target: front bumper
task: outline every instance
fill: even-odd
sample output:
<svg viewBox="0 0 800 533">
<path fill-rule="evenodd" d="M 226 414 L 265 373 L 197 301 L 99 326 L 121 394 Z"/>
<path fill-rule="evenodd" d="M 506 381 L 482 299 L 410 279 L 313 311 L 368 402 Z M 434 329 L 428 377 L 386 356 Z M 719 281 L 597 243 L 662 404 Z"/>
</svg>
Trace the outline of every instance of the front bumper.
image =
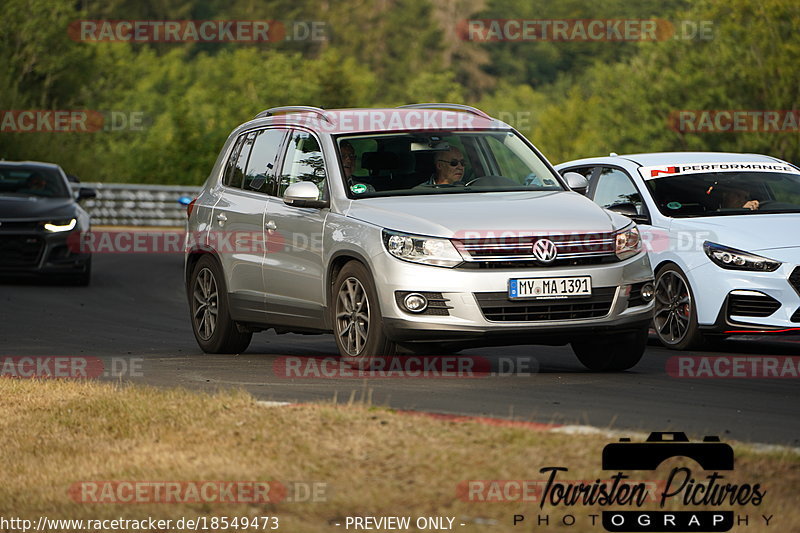
<svg viewBox="0 0 800 533">
<path fill-rule="evenodd" d="M 701 329 L 709 333 L 790 333 L 797 334 L 800 330 L 800 256 L 795 261 L 783 263 L 779 269 L 773 272 L 727 271 L 718 267 L 710 262 L 691 271 L 689 280 L 692 286 L 697 304 L 698 322 Z M 757 306 L 750 307 L 738 304 L 743 298 L 752 300 Z M 758 305 L 767 311 L 758 312 Z M 746 311 L 752 307 L 753 311 Z"/>
<path fill-rule="evenodd" d="M 588 266 L 547 267 L 516 269 L 452 269 L 420 265 L 399 260 L 386 254 L 379 254 L 371 259 L 386 334 L 395 341 L 453 341 L 482 339 L 482 343 L 489 345 L 528 343 L 563 344 L 576 338 L 605 333 L 636 331 L 646 327 L 652 316 L 653 302 L 629 305 L 628 286 L 653 280 L 652 270 L 646 253 L 620 262 Z M 608 294 L 608 308 L 599 315 L 586 318 L 564 318 L 564 313 L 555 313 L 556 319 L 542 319 L 539 313 L 529 315 L 538 318 L 533 320 L 488 320 L 477 293 L 493 293 L 494 298 L 507 293 L 509 280 L 513 278 L 578 276 L 590 275 L 594 292 Z M 445 315 L 413 314 L 402 309 L 397 300 L 396 292 L 441 293 L 449 309 Z M 580 302 L 580 299 L 552 300 L 557 303 Z"/>
<path fill-rule="evenodd" d="M 36 274 L 77 274 L 84 273 L 88 269 L 91 257 L 90 253 L 82 251 L 78 245 L 80 236 L 80 230 L 76 229 L 68 232 L 52 233 L 38 230 L 22 231 L 0 231 L 0 276 L 12 276 Z"/>
</svg>

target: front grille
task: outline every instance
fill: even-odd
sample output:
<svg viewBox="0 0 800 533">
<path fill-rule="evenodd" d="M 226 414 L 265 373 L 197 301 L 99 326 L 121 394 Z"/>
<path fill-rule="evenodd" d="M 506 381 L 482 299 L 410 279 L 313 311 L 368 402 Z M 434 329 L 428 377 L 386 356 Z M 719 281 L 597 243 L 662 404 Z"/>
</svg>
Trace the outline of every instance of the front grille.
<svg viewBox="0 0 800 533">
<path fill-rule="evenodd" d="M 790 276 L 789 281 L 796 291 L 800 294 L 800 265 L 794 269 L 794 270 Z"/>
<path fill-rule="evenodd" d="M 540 239 L 548 239 L 554 243 L 558 252 L 555 260 L 546 266 L 561 266 L 573 264 L 595 264 L 612 260 L 616 261 L 614 233 L 599 233 L 549 234 L 521 236 L 498 236 L 458 239 L 452 241 L 469 262 L 529 262 L 542 267 L 533 254 L 533 244 Z"/>
<path fill-rule="evenodd" d="M 648 282 L 643 282 L 641 283 L 633 284 L 631 287 L 631 291 L 628 300 L 628 308 L 646 305 L 646 303 L 642 297 L 642 287 Z"/>
<path fill-rule="evenodd" d="M 11 232 L 30 231 L 40 229 L 43 223 L 39 221 L 20 221 L 4 220 L 0 222 L 0 233 L 5 232 Z"/>
<path fill-rule="evenodd" d="M 799 323 L 800 321 L 800 308 L 798 308 L 794 313 L 790 319 L 791 321 L 795 323 Z"/>
<path fill-rule="evenodd" d="M 731 316 L 766 317 L 771 315 L 780 308 L 781 303 L 769 296 L 762 294 L 731 294 L 729 298 L 728 307 L 728 314 Z"/>
<path fill-rule="evenodd" d="M 397 306 L 405 312 L 415 315 L 444 316 L 449 316 L 449 310 L 453 308 L 447 305 L 450 300 L 443 297 L 442 293 L 436 292 L 397 291 L 396 290 L 395 295 Z M 412 313 L 406 309 L 403 303 L 403 299 L 408 295 L 414 293 L 424 295 L 428 302 L 428 306 L 424 311 L 417 313 Z"/>
<path fill-rule="evenodd" d="M 593 288 L 593 296 L 586 298 L 577 298 L 537 300 L 509 300 L 507 292 L 496 292 L 474 293 L 485 319 L 498 322 L 519 321 L 551 321 L 594 318 L 606 316 L 610 311 L 616 292 L 616 287 Z"/>
<path fill-rule="evenodd" d="M 37 265 L 40 259 L 44 246 L 44 241 L 40 237 L 25 235 L 4 235 L 0 234 L 0 268 L 32 267 Z"/>
</svg>

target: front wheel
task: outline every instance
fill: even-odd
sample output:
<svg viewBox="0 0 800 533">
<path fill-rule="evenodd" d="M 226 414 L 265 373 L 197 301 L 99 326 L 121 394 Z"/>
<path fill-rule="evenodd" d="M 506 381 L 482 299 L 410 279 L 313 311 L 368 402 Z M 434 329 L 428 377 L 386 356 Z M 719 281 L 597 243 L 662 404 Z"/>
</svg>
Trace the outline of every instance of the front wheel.
<svg viewBox="0 0 800 533">
<path fill-rule="evenodd" d="M 337 276 L 332 289 L 333 302 L 330 306 L 336 342 L 343 361 L 358 368 L 368 368 L 373 358 L 395 355 L 396 344 L 389 340 L 384 333 L 381 314 L 376 290 L 370 274 L 364 265 L 354 260 L 344 266 Z"/>
<path fill-rule="evenodd" d="M 576 341 L 571 343 L 573 351 L 581 363 L 590 370 L 597 372 L 624 371 L 633 367 L 641 360 L 646 348 L 649 331 L 649 327 L 644 327 L 640 331 L 617 334 L 608 334 L 589 341 Z"/>
<path fill-rule="evenodd" d="M 241 332 L 230 316 L 225 282 L 222 270 L 216 261 L 207 254 L 199 259 L 192 272 L 189 284 L 189 296 L 192 324 L 195 337 L 199 346 L 204 352 L 211 353 L 237 354 L 243 352 L 251 342 L 252 332 Z"/>
<path fill-rule="evenodd" d="M 675 265 L 671 264 L 663 267 L 656 273 L 655 294 L 655 306 L 653 322 L 653 326 L 660 341 L 667 348 L 678 350 L 696 348 L 703 345 L 703 337 L 699 329 L 695 301 L 693 293 L 684 273 Z"/>
</svg>

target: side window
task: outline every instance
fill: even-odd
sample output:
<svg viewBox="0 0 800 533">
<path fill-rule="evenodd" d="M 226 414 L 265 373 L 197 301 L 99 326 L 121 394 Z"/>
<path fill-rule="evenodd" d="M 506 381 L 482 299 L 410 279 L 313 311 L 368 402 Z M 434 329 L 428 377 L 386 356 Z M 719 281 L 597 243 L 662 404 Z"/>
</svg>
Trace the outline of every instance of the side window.
<svg viewBox="0 0 800 533">
<path fill-rule="evenodd" d="M 223 179 L 223 184 L 230 187 L 237 188 L 241 188 L 247 160 L 251 150 L 255 136 L 254 131 L 245 135 L 240 136 L 231 154 Z"/>
<path fill-rule="evenodd" d="M 278 196 L 282 197 L 285 191 L 291 184 L 301 181 L 309 181 L 315 183 L 321 192 L 320 198 L 324 198 L 326 176 L 322 151 L 316 138 L 308 132 L 296 130 L 291 133 L 283 163 L 278 188 Z"/>
<path fill-rule="evenodd" d="M 227 186 L 231 186 L 231 181 L 233 176 L 234 170 L 242 144 L 244 143 L 245 136 L 242 135 L 235 141 L 234 146 L 226 163 L 222 181 L 223 185 Z"/>
<path fill-rule="evenodd" d="M 597 179 L 597 183 L 594 191 L 593 200 L 599 205 L 606 208 L 616 205 L 626 203 L 635 205 L 638 214 L 643 214 L 643 205 L 641 196 L 634 184 L 626 173 L 620 170 L 612 168 L 603 168 Z"/>
<path fill-rule="evenodd" d="M 272 196 L 277 196 L 278 184 L 275 170 L 277 156 L 287 130 L 275 129 L 270 129 L 256 132 L 245 175 L 243 189 L 265 193 Z"/>
</svg>

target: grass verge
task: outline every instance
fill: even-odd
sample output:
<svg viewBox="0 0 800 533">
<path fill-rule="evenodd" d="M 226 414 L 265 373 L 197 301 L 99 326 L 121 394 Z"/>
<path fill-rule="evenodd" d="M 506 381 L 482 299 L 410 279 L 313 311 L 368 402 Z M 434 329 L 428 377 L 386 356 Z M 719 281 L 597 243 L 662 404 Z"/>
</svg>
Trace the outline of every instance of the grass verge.
<svg viewBox="0 0 800 533">
<path fill-rule="evenodd" d="M 36 522 L 40 516 L 65 519 L 170 518 L 205 516 L 279 516 L 281 532 L 345 531 L 346 516 L 406 516 L 415 517 L 453 516 L 455 531 L 604 531 L 600 524 L 592 526 L 589 515 L 601 512 L 598 506 L 547 506 L 540 510 L 538 501 L 519 501 L 519 490 L 512 495 L 517 501 L 488 502 L 469 499 L 468 480 L 545 480 L 539 469 L 546 466 L 569 467 L 558 479 L 581 480 L 609 479 L 611 473 L 600 470 L 601 453 L 610 438 L 596 435 L 566 435 L 519 428 L 444 421 L 395 413 L 383 408 L 319 404 L 287 407 L 265 407 L 245 392 L 221 392 L 210 396 L 179 389 L 163 389 L 92 382 L 0 380 L 0 457 L 4 458 L 4 483 L 0 484 L 0 516 L 28 518 Z M 761 453 L 735 445 L 737 468 L 723 480 L 732 484 L 760 484 L 767 492 L 760 506 L 732 507 L 739 516 L 749 515 L 749 525 L 733 531 L 759 532 L 800 530 L 797 495 L 800 491 L 800 456 L 788 451 Z M 289 490 L 287 499 L 269 503 L 87 503 L 78 483 L 106 481 L 166 482 L 205 481 L 274 481 Z M 665 480 L 672 465 L 663 465 L 655 472 L 629 472 L 634 480 Z M 524 514 L 527 520 L 516 528 L 511 525 L 514 514 Z M 574 515 L 576 524 L 568 528 L 560 523 L 565 515 Z M 503 485 L 484 484 L 483 497 L 497 497 L 487 489 Z M 550 525 L 537 526 L 537 517 L 549 515 Z M 318 493 L 308 501 L 307 488 L 319 489 Z M 687 509 L 670 502 L 664 509 Z M 760 515 L 773 516 L 768 527 Z"/>
</svg>

